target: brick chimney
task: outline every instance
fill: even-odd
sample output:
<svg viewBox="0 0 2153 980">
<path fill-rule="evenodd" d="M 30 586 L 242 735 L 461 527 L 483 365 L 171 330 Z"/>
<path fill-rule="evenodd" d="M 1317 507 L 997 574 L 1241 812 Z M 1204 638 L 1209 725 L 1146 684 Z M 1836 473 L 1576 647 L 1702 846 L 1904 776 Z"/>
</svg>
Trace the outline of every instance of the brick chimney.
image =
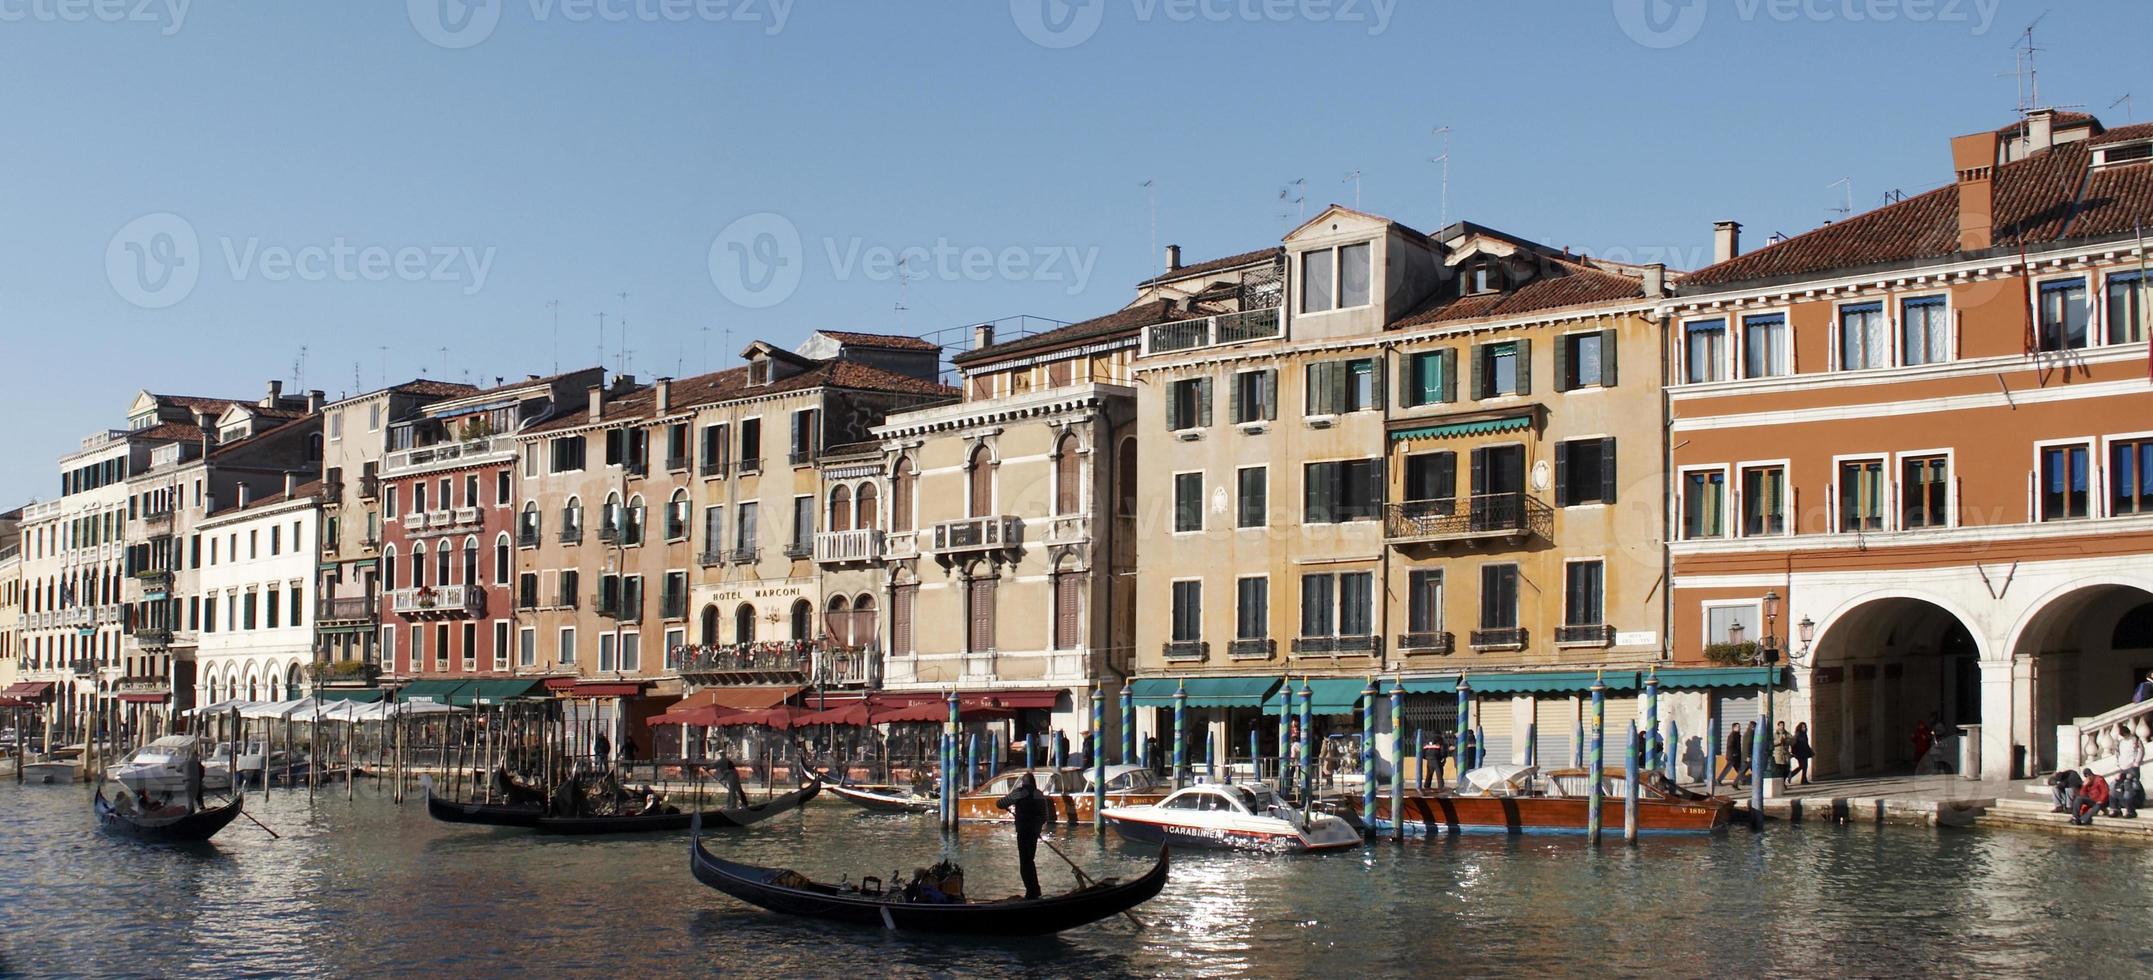
<svg viewBox="0 0 2153 980">
<path fill-rule="evenodd" d="M 1739 235 L 1741 227 L 1739 222 L 1731 220 L 1721 220 L 1714 223 L 1714 264 L 1723 263 L 1740 255 L 1740 244 Z"/>
<path fill-rule="evenodd" d="M 1993 131 L 1959 136 L 1951 140 L 1958 195 L 1959 250 L 1977 252 L 1994 246 L 1993 211 L 1993 174 L 1997 159 L 1998 137 Z"/>
<path fill-rule="evenodd" d="M 250 502 L 250 487 L 248 483 L 242 481 L 237 484 L 237 506 L 242 509 L 248 506 Z"/>
<path fill-rule="evenodd" d="M 1179 270 L 1183 267 L 1182 254 L 1182 248 L 1177 244 L 1170 244 L 1165 247 L 1165 271 L 1174 272 Z"/>
<path fill-rule="evenodd" d="M 660 416 L 670 414 L 670 387 L 673 379 L 666 377 L 655 378 L 654 387 L 654 401 L 656 414 Z"/>
<path fill-rule="evenodd" d="M 282 395 L 282 382 L 278 380 L 270 380 L 266 385 L 267 394 L 261 405 L 265 408 L 274 408 L 278 406 Z"/>
<path fill-rule="evenodd" d="M 604 398 L 604 386 L 600 384 L 589 385 L 587 405 L 589 422 L 598 422 L 602 417 Z"/>
<path fill-rule="evenodd" d="M 992 346 L 995 342 L 996 330 L 994 325 L 990 323 L 976 325 L 973 332 L 973 350 L 979 350 Z"/>
</svg>

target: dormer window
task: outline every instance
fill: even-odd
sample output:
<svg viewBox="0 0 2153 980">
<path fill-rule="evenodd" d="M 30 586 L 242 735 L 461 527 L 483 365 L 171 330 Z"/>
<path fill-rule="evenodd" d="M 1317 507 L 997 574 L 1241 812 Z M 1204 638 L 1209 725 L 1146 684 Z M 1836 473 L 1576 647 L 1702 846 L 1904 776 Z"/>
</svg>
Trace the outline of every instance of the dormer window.
<svg viewBox="0 0 2153 980">
<path fill-rule="evenodd" d="M 1301 255 L 1301 313 L 1318 313 L 1362 307 L 1370 305 L 1372 293 L 1372 245 L 1367 242 L 1332 248 L 1312 250 Z"/>
<path fill-rule="evenodd" d="M 1500 288 L 1492 262 L 1483 261 L 1473 264 L 1468 274 L 1468 293 L 1477 294 L 1496 291 Z"/>
<path fill-rule="evenodd" d="M 771 367 L 768 358 L 757 358 L 749 364 L 748 383 L 752 386 L 761 386 L 769 384 Z"/>
<path fill-rule="evenodd" d="M 2143 141 L 2103 147 L 2099 152 L 2094 166 L 2104 166 L 2153 159 L 2153 141 Z"/>
</svg>

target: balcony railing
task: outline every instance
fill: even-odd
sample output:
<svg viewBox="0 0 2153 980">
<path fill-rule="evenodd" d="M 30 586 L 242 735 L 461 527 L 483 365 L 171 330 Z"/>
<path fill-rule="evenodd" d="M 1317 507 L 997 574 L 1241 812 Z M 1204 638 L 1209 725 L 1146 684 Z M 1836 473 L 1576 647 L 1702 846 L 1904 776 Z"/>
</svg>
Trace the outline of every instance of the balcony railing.
<svg viewBox="0 0 2153 980">
<path fill-rule="evenodd" d="M 99 667 L 93 659 L 82 658 L 69 661 L 69 669 L 75 676 L 85 678 L 94 676 Z"/>
<path fill-rule="evenodd" d="M 168 569 L 142 569 L 134 572 L 134 577 L 140 581 L 144 586 L 153 588 L 169 586 L 172 580 L 172 572 Z"/>
<path fill-rule="evenodd" d="M 506 436 L 489 436 L 471 440 L 445 443 L 389 453 L 383 463 L 382 473 L 389 474 L 446 464 L 494 454 L 511 454 L 514 449 L 514 442 Z"/>
<path fill-rule="evenodd" d="M 784 554 L 788 559 L 799 560 L 810 558 L 814 552 L 814 547 L 812 541 L 794 541 L 787 544 L 784 549 Z"/>
<path fill-rule="evenodd" d="M 1471 632 L 1470 642 L 1475 651 L 1492 651 L 1521 650 L 1529 644 L 1528 629 L 1521 627 L 1477 629 Z"/>
<path fill-rule="evenodd" d="M 358 478 L 358 498 L 362 500 L 373 500 L 378 497 L 380 479 L 376 476 L 369 475 Z"/>
<path fill-rule="evenodd" d="M 1085 543 L 1091 540 L 1091 523 L 1089 515 L 1077 514 L 1050 517 L 1047 522 L 1047 545 L 1068 545 Z"/>
<path fill-rule="evenodd" d="M 541 538 L 539 529 L 527 527 L 519 530 L 517 542 L 520 548 L 535 548 L 539 546 Z"/>
<path fill-rule="evenodd" d="M 1397 650 L 1408 655 L 1447 655 L 1453 652 L 1454 641 L 1451 632 L 1415 632 L 1400 634 L 1397 638 Z"/>
<path fill-rule="evenodd" d="M 172 632 L 169 628 L 157 627 L 143 627 L 135 629 L 132 633 L 133 638 L 141 645 L 151 647 L 164 647 L 170 644 L 172 637 Z"/>
<path fill-rule="evenodd" d="M 725 675 L 746 679 L 807 681 L 814 670 L 814 652 L 804 643 L 776 642 L 714 647 L 686 646 L 681 649 L 682 662 L 680 670 L 682 675 L 709 678 Z"/>
<path fill-rule="evenodd" d="M 1294 638 L 1291 651 L 1298 655 L 1338 656 L 1364 656 L 1381 654 L 1381 644 L 1380 637 L 1364 634 L 1348 634 L 1328 636 L 1307 636 Z"/>
<path fill-rule="evenodd" d="M 326 621 L 361 620 L 372 620 L 376 618 L 378 605 L 376 598 L 371 596 L 354 596 L 350 597 L 331 597 L 324 602 L 319 611 L 319 618 Z"/>
<path fill-rule="evenodd" d="M 750 475 L 759 473 L 762 465 L 760 458 L 744 458 L 738 461 L 737 472 L 742 475 Z"/>
<path fill-rule="evenodd" d="M 812 450 L 805 450 L 795 449 L 788 454 L 788 463 L 794 467 L 801 467 L 813 464 L 814 455 Z"/>
<path fill-rule="evenodd" d="M 702 477 L 711 478 L 723 478 L 728 472 L 727 462 L 723 459 L 705 458 L 699 468 L 699 473 Z"/>
<path fill-rule="evenodd" d="M 1278 338 L 1282 336 L 1280 310 L 1275 307 L 1153 325 L 1144 331 L 1144 355 L 1152 355 Z"/>
<path fill-rule="evenodd" d="M 727 554 L 726 559 L 730 564 L 753 564 L 760 561 L 760 548 L 755 546 L 732 548 Z"/>
<path fill-rule="evenodd" d="M 1204 641 L 1169 641 L 1162 644 L 1164 659 L 1168 661 L 1197 661 L 1205 659 L 1208 655 L 1209 643 Z"/>
<path fill-rule="evenodd" d="M 1549 538 L 1552 526 L 1552 509 L 1538 499 L 1523 493 L 1505 493 L 1386 504 L 1384 510 L 1386 538 L 1395 543 L 1434 542 L 1524 535 L 1532 532 Z"/>
<path fill-rule="evenodd" d="M 998 550 L 1017 547 L 1021 544 L 1022 522 L 1019 518 L 1008 516 L 970 518 L 938 523 L 932 529 L 933 551 L 945 553 Z"/>
<path fill-rule="evenodd" d="M 830 531 L 818 532 L 815 538 L 814 560 L 822 564 L 870 563 L 881 560 L 884 552 L 884 533 L 878 529 L 864 528 L 844 531 Z"/>
<path fill-rule="evenodd" d="M 726 563 L 727 555 L 723 550 L 706 549 L 698 555 L 698 565 L 706 568 L 713 567 Z"/>
<path fill-rule="evenodd" d="M 558 533 L 558 541 L 562 544 L 581 544 L 584 532 L 580 524 L 564 526 Z"/>
<path fill-rule="evenodd" d="M 1229 656 L 1236 660 L 1270 659 L 1276 655 L 1276 641 L 1270 638 L 1234 639 L 1229 645 Z"/>
<path fill-rule="evenodd" d="M 1564 625 L 1556 628 L 1555 642 L 1562 646 L 1590 646 L 1605 647 L 1613 645 L 1615 636 L 1615 627 L 1608 624 L 1594 624 L 1592 625 Z"/>
<path fill-rule="evenodd" d="M 683 455 L 667 455 L 666 460 L 666 469 L 670 472 L 683 471 L 689 469 L 689 460 Z"/>
<path fill-rule="evenodd" d="M 344 488 L 342 480 L 324 482 L 320 491 L 325 507 L 333 507 L 341 504 Z"/>
<path fill-rule="evenodd" d="M 456 616 L 477 615 L 483 611 L 485 594 L 483 587 L 470 585 L 445 585 L 395 590 L 389 593 L 391 611 L 399 615 L 419 617 L 430 616 Z"/>
</svg>

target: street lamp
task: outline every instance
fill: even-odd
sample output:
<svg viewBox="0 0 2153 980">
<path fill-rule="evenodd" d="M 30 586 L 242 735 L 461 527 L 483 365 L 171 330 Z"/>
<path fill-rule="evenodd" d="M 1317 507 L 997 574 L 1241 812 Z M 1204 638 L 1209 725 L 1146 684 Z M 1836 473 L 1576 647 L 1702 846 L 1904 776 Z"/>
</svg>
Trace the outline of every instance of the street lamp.
<svg viewBox="0 0 2153 980">
<path fill-rule="evenodd" d="M 1761 640 L 1759 653 L 1761 662 L 1768 666 L 1777 662 L 1778 658 L 1776 627 L 1776 622 L 1780 598 L 1776 591 L 1767 591 L 1763 597 L 1763 609 L 1767 627 Z"/>
<path fill-rule="evenodd" d="M 1815 623 L 1807 615 L 1797 624 L 1801 645 L 1798 658 L 1807 658 L 1811 651 L 1815 635 Z"/>
</svg>

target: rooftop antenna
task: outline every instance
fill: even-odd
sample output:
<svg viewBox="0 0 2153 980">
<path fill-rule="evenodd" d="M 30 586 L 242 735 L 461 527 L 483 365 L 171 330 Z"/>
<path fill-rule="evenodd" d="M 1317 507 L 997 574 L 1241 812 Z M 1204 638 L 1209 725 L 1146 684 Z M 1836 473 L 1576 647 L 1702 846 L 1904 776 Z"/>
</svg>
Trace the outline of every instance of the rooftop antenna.
<svg viewBox="0 0 2153 980">
<path fill-rule="evenodd" d="M 292 368 L 295 388 L 304 392 L 305 386 L 304 376 L 305 364 L 308 351 L 307 345 L 299 345 Z"/>
<path fill-rule="evenodd" d="M 559 300 L 555 298 L 546 302 L 545 307 L 551 312 L 552 329 L 553 367 L 552 374 L 560 374 L 559 349 Z"/>
<path fill-rule="evenodd" d="M 1357 211 L 1361 206 L 1361 185 L 1362 171 L 1357 169 L 1345 175 L 1341 182 L 1351 182 L 1354 186 L 1354 206 Z"/>
<path fill-rule="evenodd" d="M 1852 179 L 1849 175 L 1827 184 L 1827 189 L 1834 187 L 1843 187 L 1845 195 L 1845 202 L 1843 206 L 1828 208 L 1827 210 L 1837 214 L 1842 220 L 1852 213 L 1853 208 L 1852 187 Z"/>
<path fill-rule="evenodd" d="M 604 335 L 606 314 L 602 311 L 595 314 L 598 322 L 597 364 L 602 371 L 604 359 L 604 346 L 603 339 Z"/>
<path fill-rule="evenodd" d="M 2133 120 L 2132 97 L 2131 93 L 2126 92 L 2107 107 L 2111 109 L 2122 106 L 2125 113 L 2126 122 Z"/>
<path fill-rule="evenodd" d="M 1281 188 L 1277 197 L 1283 204 L 1297 207 L 1296 225 L 1305 222 L 1306 178 L 1297 178 Z M 1282 211 L 1280 215 L 1282 222 L 1295 215 Z"/>
<path fill-rule="evenodd" d="M 1154 265 L 1154 277 L 1164 273 L 1160 268 L 1161 254 L 1158 244 L 1157 223 L 1157 190 L 1155 180 L 1147 178 L 1139 185 L 1146 190 L 1149 214 L 1150 230 L 1150 245 L 1151 259 Z"/>
<path fill-rule="evenodd" d="M 379 386 L 386 389 L 386 353 L 388 349 L 387 345 L 377 346 L 379 361 Z"/>
<path fill-rule="evenodd" d="M 1431 158 L 1431 162 L 1439 164 L 1441 169 L 1439 228 L 1448 227 L 1450 141 L 1452 130 L 1450 126 L 1436 126 L 1430 134 L 1440 138 L 1443 153 Z"/>
<path fill-rule="evenodd" d="M 1898 188 L 1894 188 L 1884 193 L 1881 201 L 1886 205 L 1898 203 L 1904 200 L 1905 196 L 1904 191 Z"/>
<path fill-rule="evenodd" d="M 914 256 L 906 253 L 900 260 L 897 272 L 898 295 L 892 311 L 898 313 L 908 312 L 909 308 L 906 304 L 906 297 L 910 283 L 921 277 L 925 274 L 913 272 L 910 266 Z"/>
</svg>

